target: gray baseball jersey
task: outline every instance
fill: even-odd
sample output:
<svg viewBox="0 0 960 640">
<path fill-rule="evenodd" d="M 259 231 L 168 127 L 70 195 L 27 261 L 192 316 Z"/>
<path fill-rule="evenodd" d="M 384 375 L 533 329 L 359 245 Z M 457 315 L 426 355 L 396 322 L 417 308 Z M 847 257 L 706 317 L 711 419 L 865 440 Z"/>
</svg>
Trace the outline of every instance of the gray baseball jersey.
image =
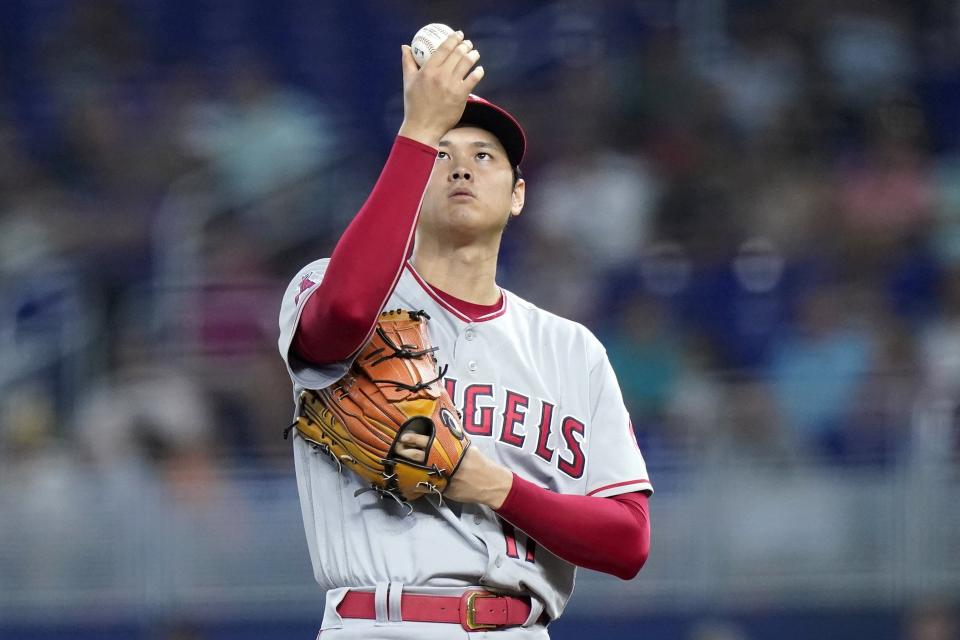
<svg viewBox="0 0 960 640">
<path fill-rule="evenodd" d="M 444 383 L 462 413 L 464 430 L 485 454 L 525 479 L 556 492 L 604 497 L 652 489 L 615 376 L 601 343 L 585 327 L 545 311 L 505 290 L 499 309 L 474 322 L 444 301 L 407 263 L 385 308 L 424 310 L 430 315 L 428 327 L 440 364 L 449 364 Z M 302 438 L 294 437 L 295 466 L 307 540 L 316 580 L 322 588 L 369 587 L 388 581 L 426 588 L 481 586 L 534 596 L 553 620 L 559 616 L 572 592 L 576 567 L 545 550 L 485 506 L 437 500 L 429 497 L 415 501 L 413 514 L 370 491 L 354 496 L 366 483 L 348 471 L 340 472 L 327 456 L 317 454 Z M 279 349 L 286 361 L 296 397 L 303 388 L 325 388 L 343 376 L 351 364 L 347 361 L 318 367 L 299 360 L 289 350 L 303 306 L 320 284 L 329 260 L 322 258 L 305 266 L 289 284 L 281 304 Z"/>
</svg>

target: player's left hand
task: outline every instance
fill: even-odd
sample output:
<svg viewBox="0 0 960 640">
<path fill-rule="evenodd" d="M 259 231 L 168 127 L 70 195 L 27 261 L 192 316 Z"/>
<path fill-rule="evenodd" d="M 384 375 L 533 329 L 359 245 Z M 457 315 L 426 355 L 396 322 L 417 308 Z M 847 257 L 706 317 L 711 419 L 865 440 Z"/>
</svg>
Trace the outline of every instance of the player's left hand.
<svg viewBox="0 0 960 640">
<path fill-rule="evenodd" d="M 483 503 L 493 509 L 498 509 L 507 497 L 513 482 L 513 474 L 506 468 L 490 459 L 475 446 L 467 450 L 457 471 L 453 476 L 443 494 L 445 498 L 465 503 Z M 414 462 L 422 463 L 426 455 L 426 448 L 429 442 L 428 436 L 414 433 L 404 433 L 399 439 L 395 453 Z"/>
</svg>

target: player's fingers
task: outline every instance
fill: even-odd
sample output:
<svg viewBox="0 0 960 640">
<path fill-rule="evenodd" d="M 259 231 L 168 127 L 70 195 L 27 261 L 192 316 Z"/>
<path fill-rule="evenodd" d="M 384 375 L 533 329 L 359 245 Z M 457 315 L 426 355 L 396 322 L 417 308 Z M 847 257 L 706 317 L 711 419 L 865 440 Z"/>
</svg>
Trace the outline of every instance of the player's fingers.
<svg viewBox="0 0 960 640">
<path fill-rule="evenodd" d="M 454 72 L 456 78 L 462 81 L 469 71 L 477 62 L 480 58 L 479 50 L 473 49 L 466 53 L 456 64 Z"/>
<path fill-rule="evenodd" d="M 418 67 L 411 50 L 410 46 L 406 45 L 402 45 L 402 58 L 401 62 L 404 81 L 406 79 L 418 71 Z"/>
<path fill-rule="evenodd" d="M 412 432 L 408 432 L 400 436 L 399 440 L 401 443 L 411 447 L 415 447 L 421 449 L 425 449 L 429 442 L 429 437 L 425 435 Z"/>
<path fill-rule="evenodd" d="M 456 46 L 452 52 L 448 55 L 443 64 L 443 68 L 452 74 L 457 67 L 461 64 L 469 53 L 474 50 L 472 41 L 465 39 Z M 462 78 L 463 74 L 457 77 L 458 80 Z"/>
<path fill-rule="evenodd" d="M 462 31 L 456 31 L 448 37 L 430 57 L 424 65 L 425 68 L 430 67 L 439 67 L 443 65 L 456 48 L 464 39 L 464 35 Z"/>
<path fill-rule="evenodd" d="M 476 86 L 484 76 L 484 70 L 482 65 L 474 68 L 464 79 L 464 85 L 468 92 L 469 93 L 473 93 Z"/>
<path fill-rule="evenodd" d="M 427 455 L 426 448 L 429 442 L 429 438 L 425 435 L 409 432 L 401 435 L 398 440 L 398 444 L 395 450 L 396 454 L 415 462 L 420 463 L 425 462 Z"/>
<path fill-rule="evenodd" d="M 414 462 L 421 463 L 425 461 L 426 457 L 426 451 L 421 448 L 416 448 L 400 445 L 395 450 L 396 455 L 407 459 Z"/>
</svg>

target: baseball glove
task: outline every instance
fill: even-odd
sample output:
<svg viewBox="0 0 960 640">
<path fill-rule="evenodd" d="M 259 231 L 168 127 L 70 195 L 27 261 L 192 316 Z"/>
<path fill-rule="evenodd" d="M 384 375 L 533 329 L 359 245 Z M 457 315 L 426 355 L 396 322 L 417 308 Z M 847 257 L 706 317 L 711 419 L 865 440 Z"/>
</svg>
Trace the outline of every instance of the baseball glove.
<svg viewBox="0 0 960 640">
<path fill-rule="evenodd" d="M 370 488 L 403 502 L 415 499 L 427 493 L 443 494 L 471 442 L 462 429 L 459 415 L 442 382 L 447 367 L 438 370 L 435 346 L 431 346 L 426 324 L 429 317 L 424 311 L 395 310 L 382 313 L 372 338 L 363 348 L 346 375 L 331 386 L 321 390 L 305 390 L 299 395 L 297 417 L 285 434 L 294 428 L 319 451 L 328 455 L 341 467 L 347 467 L 371 484 Z M 397 456 L 395 452 L 399 436 L 408 431 L 430 436 L 423 463 Z"/>
</svg>

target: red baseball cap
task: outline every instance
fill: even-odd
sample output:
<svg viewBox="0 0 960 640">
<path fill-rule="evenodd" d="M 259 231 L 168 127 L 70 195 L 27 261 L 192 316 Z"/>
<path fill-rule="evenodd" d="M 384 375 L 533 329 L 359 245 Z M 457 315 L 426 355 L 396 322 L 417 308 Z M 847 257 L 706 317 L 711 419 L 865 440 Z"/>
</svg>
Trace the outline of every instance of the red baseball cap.
<svg viewBox="0 0 960 640">
<path fill-rule="evenodd" d="M 465 110 L 457 126 L 476 126 L 494 134 L 504 147 L 512 166 L 518 166 L 524 156 L 526 145 L 525 133 L 517 120 L 511 114 L 501 107 L 481 97 L 471 94 L 467 98 Z"/>
</svg>

